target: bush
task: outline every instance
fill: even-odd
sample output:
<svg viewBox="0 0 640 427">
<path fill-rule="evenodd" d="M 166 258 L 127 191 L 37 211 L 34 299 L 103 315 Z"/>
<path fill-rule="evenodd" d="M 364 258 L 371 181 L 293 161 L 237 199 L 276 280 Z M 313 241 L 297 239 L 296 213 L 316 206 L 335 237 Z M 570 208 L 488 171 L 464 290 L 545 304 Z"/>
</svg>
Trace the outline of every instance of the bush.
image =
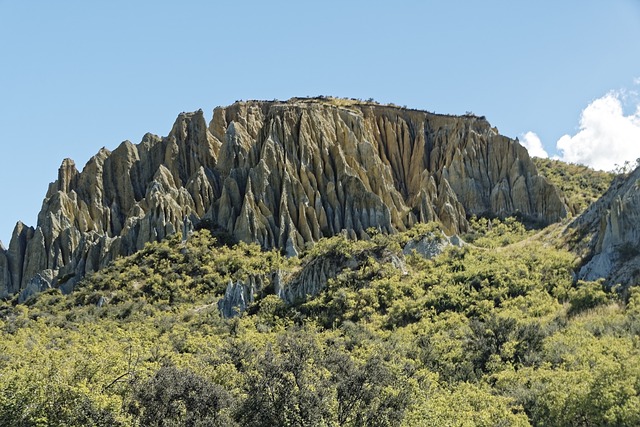
<svg viewBox="0 0 640 427">
<path fill-rule="evenodd" d="M 594 308 L 600 305 L 606 304 L 609 300 L 607 293 L 603 290 L 603 280 L 595 282 L 578 281 L 577 288 L 570 291 L 569 298 L 570 307 L 567 314 L 574 315 L 589 309 Z"/>
<path fill-rule="evenodd" d="M 226 413 L 232 402 L 230 395 L 223 387 L 208 380 L 186 369 L 179 369 L 171 366 L 167 366 L 159 369 L 153 377 L 146 381 L 138 383 L 134 388 L 133 400 L 128 407 L 128 412 L 136 418 L 141 425 L 149 427 L 189 426 L 208 427 L 218 426 L 223 427 L 235 425 L 231 418 Z"/>
</svg>

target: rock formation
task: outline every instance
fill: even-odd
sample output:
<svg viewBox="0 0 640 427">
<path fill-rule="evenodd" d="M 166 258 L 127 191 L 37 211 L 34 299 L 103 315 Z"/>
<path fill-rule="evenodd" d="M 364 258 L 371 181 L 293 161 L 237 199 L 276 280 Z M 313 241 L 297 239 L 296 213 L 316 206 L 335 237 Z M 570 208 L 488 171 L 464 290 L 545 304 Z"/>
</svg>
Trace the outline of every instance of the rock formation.
<svg viewBox="0 0 640 427">
<path fill-rule="evenodd" d="M 250 275 L 246 281 L 237 280 L 235 283 L 230 280 L 227 286 L 224 296 L 218 301 L 217 305 L 220 312 L 224 318 L 232 318 L 245 311 L 250 304 L 253 303 L 256 294 L 265 286 L 263 278 L 257 278 Z"/>
<path fill-rule="evenodd" d="M 0 282 L 2 285 L 11 283 L 11 279 L 6 249 L 0 240 Z M 9 295 L 10 290 L 5 287 L 0 287 L 0 298 L 4 298 Z"/>
<path fill-rule="evenodd" d="M 578 272 L 578 279 L 595 280 L 604 278 L 609 286 L 620 284 L 627 286 L 635 283 L 640 277 L 640 221 L 640 167 L 627 176 L 617 176 L 606 193 L 568 226 L 567 230 L 573 241 L 572 248 L 583 255 L 585 262 Z"/>
<path fill-rule="evenodd" d="M 388 233 L 404 229 L 419 221 L 440 221 L 450 235 L 466 229 L 469 215 L 509 215 L 517 213 L 543 223 L 555 222 L 566 215 L 566 208 L 554 187 L 538 174 L 525 149 L 516 142 L 499 134 L 485 119 L 472 116 L 457 117 L 371 104 L 341 103 L 326 99 L 295 99 L 285 102 L 238 102 L 226 108 L 216 108 L 208 127 L 202 111 L 180 114 L 167 138 L 147 134 L 137 146 L 126 140 L 112 152 L 103 148 L 79 172 L 72 160 L 63 160 L 57 180 L 50 185 L 35 228 L 18 223 L 8 249 L 0 248 L 0 295 L 9 295 L 45 286 L 56 286 L 68 293 L 86 273 L 98 270 L 116 257 L 139 251 L 146 242 L 158 240 L 199 223 L 212 224 L 242 241 L 257 242 L 266 248 L 279 247 L 294 257 L 306 243 L 345 231 L 352 237 L 366 238 L 369 227 Z"/>
<path fill-rule="evenodd" d="M 448 247 L 453 245 L 454 246 L 462 247 L 466 244 L 457 234 L 450 237 L 434 233 L 430 233 L 420 238 L 409 241 L 403 248 L 403 255 L 407 256 L 415 253 L 416 254 L 428 259 L 434 258 L 443 252 Z"/>
</svg>

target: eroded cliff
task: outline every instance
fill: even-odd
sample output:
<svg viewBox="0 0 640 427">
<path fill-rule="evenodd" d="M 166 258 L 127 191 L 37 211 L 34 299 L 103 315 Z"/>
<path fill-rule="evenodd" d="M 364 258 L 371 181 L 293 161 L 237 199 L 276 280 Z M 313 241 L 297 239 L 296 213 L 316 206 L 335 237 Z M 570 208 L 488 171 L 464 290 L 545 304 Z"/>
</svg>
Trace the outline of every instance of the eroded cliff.
<svg viewBox="0 0 640 427">
<path fill-rule="evenodd" d="M 50 286 L 57 286 L 67 293 L 86 273 L 95 271 L 119 256 L 131 254 L 148 243 L 178 232 L 186 233 L 199 224 L 213 225 L 240 240 L 258 243 L 266 248 L 279 247 L 294 257 L 307 243 L 345 231 L 351 237 L 366 238 L 370 226 L 388 234 L 409 227 L 417 222 L 440 221 L 449 235 L 466 229 L 468 215 L 520 215 L 545 224 L 559 220 L 568 213 L 556 189 L 538 174 L 525 149 L 513 140 L 500 135 L 485 119 L 472 116 L 454 117 L 373 104 L 335 103 L 325 99 L 295 99 L 285 102 L 238 102 L 226 108 L 216 108 L 208 126 L 202 111 L 180 114 L 167 138 L 147 134 L 137 146 L 126 140 L 112 152 L 103 148 L 79 172 L 71 159 L 63 161 L 57 181 L 50 185 L 35 228 L 18 223 L 8 249 L 0 248 L 0 295 L 22 293 L 21 298 Z"/>
<path fill-rule="evenodd" d="M 620 284 L 624 286 L 635 284 L 640 277 L 640 230 L 637 226 L 640 222 L 640 167 L 628 175 L 616 177 L 607 192 L 569 225 L 566 232 L 573 250 L 582 255 L 584 262 L 578 273 L 578 279 L 593 280 L 604 278 L 609 286 Z"/>
</svg>

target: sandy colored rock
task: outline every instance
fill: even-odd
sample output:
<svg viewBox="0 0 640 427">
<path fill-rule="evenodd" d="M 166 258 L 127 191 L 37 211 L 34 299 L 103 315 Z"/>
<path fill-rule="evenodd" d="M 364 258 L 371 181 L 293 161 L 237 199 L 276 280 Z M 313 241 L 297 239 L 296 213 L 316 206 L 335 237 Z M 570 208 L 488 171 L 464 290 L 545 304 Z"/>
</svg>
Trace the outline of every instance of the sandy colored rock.
<svg viewBox="0 0 640 427">
<path fill-rule="evenodd" d="M 0 255 L 0 290 L 11 295 L 25 288 L 30 281 L 44 270 L 51 270 L 51 284 L 69 292 L 81 277 L 118 257 L 136 252 L 147 243 L 197 225 L 203 220 L 241 240 L 258 243 L 265 248 L 279 247 L 293 257 L 308 243 L 343 232 L 352 237 L 366 238 L 369 227 L 388 233 L 403 230 L 420 221 L 440 221 L 449 235 L 466 230 L 468 215 L 511 215 L 517 213 L 543 223 L 555 222 L 566 215 L 566 209 L 555 188 L 538 175 L 525 149 L 514 141 L 498 134 L 483 118 L 473 116 L 455 117 L 393 107 L 354 103 L 344 106 L 326 99 L 295 99 L 285 102 L 240 102 L 216 109 L 208 126 L 202 112 L 180 113 L 167 137 L 146 134 L 138 145 L 125 141 L 112 152 L 103 148 L 78 172 L 74 162 L 67 158 L 61 165 L 57 181 L 50 185 L 35 229 L 19 224 L 4 255 Z"/>
<path fill-rule="evenodd" d="M 34 232 L 33 228 L 25 226 L 22 222 L 18 222 L 15 227 L 12 236 L 8 250 L 6 253 L 11 278 L 11 282 L 0 287 L 0 289 L 6 289 L 9 294 L 14 294 L 20 291 L 23 278 L 23 269 L 25 264 L 26 252 L 28 243 L 33 236 Z"/>
<path fill-rule="evenodd" d="M 588 208 L 567 227 L 568 240 L 573 242 L 571 248 L 582 255 L 586 261 L 577 274 L 579 279 L 590 280 L 605 279 L 608 285 L 612 286 L 618 284 L 625 286 L 636 284 L 640 277 L 640 230 L 638 226 L 640 222 L 640 167 L 627 176 L 618 176 L 604 195 Z"/>
</svg>

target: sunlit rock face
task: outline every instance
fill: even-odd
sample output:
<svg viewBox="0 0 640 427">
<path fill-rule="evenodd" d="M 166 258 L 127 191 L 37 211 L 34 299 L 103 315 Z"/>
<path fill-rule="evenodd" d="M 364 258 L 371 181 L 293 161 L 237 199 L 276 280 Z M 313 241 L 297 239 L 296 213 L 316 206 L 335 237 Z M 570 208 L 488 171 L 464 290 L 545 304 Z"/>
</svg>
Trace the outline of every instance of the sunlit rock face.
<svg viewBox="0 0 640 427">
<path fill-rule="evenodd" d="M 586 261 L 577 274 L 579 279 L 590 280 L 605 279 L 609 286 L 620 284 L 626 286 L 637 283 L 640 278 L 640 167 L 626 176 L 620 176 L 615 179 L 606 193 L 570 224 L 566 231 L 573 236 L 577 250 L 585 256 Z"/>
<path fill-rule="evenodd" d="M 0 297 L 23 291 L 35 277 L 30 289 L 55 286 L 68 293 L 85 274 L 98 270 L 117 257 L 135 253 L 147 243 L 206 224 L 246 242 L 256 242 L 266 248 L 277 247 L 294 257 L 306 244 L 344 231 L 350 237 L 367 238 L 370 227 L 388 233 L 406 229 L 417 222 L 440 221 L 449 235 L 466 230 L 469 215 L 520 215 L 542 223 L 555 222 L 568 213 L 556 189 L 538 174 L 525 149 L 516 142 L 499 134 L 485 119 L 469 115 L 456 117 L 394 107 L 326 99 L 295 99 L 285 102 L 238 102 L 228 107 L 216 108 L 208 126 L 202 111 L 180 114 L 167 138 L 147 134 L 138 145 L 126 141 L 113 151 L 102 148 L 79 172 L 73 160 L 63 160 L 57 180 L 50 185 L 35 228 L 18 223 L 8 249 L 0 248 Z"/>
</svg>

